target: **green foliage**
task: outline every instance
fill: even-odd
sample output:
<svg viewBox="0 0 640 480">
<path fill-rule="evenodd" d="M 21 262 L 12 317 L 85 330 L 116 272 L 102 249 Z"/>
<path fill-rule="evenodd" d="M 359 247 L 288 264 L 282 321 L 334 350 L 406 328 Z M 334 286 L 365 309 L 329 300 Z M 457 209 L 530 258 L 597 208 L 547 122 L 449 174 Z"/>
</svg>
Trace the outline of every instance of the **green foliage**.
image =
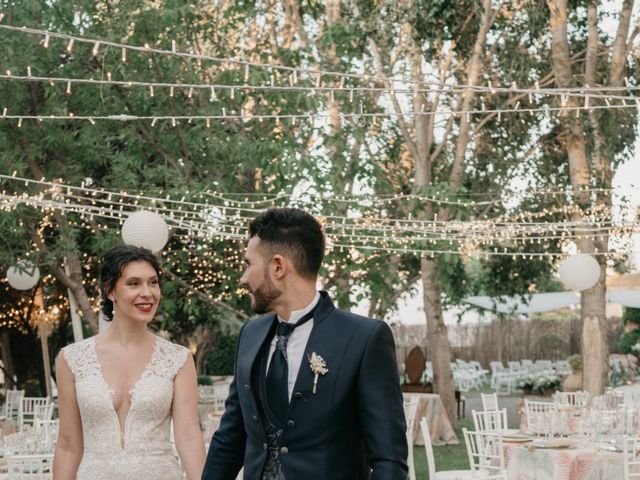
<svg viewBox="0 0 640 480">
<path fill-rule="evenodd" d="M 634 348 L 640 341 L 640 329 L 636 329 L 632 331 L 624 333 L 621 337 L 619 347 L 620 353 L 627 354 L 633 354 L 637 356 L 640 354 L 640 350 Z"/>
<path fill-rule="evenodd" d="M 575 354 L 570 356 L 567 360 L 573 372 L 581 371 L 582 367 L 582 360 L 581 355 L 577 354 Z"/>
<path fill-rule="evenodd" d="M 200 385 L 211 385 L 214 383 L 213 382 L 210 375 L 206 375 L 202 374 L 204 375 L 198 375 L 197 380 L 197 384 Z"/>
<path fill-rule="evenodd" d="M 359 116 L 359 112 L 388 112 L 390 97 L 375 90 L 385 83 L 361 78 L 360 74 L 408 77 L 415 74 L 433 83 L 451 47 L 450 82 L 468 84 L 467 67 L 481 22 L 481 3 L 473 1 L 420 0 L 416 2 L 343 2 L 331 21 L 322 2 L 294 2 L 274 19 L 272 4 L 252 1 L 209 3 L 175 0 L 119 2 L 0 0 L 6 23 L 167 50 L 196 51 L 211 56 L 359 74 L 341 79 L 328 75 L 299 75 L 296 86 L 334 88 L 334 93 L 293 90 L 264 91 L 256 88 L 273 83 L 287 88 L 294 80 L 273 70 L 166 55 L 130 51 L 125 63 L 118 49 L 102 45 L 94 56 L 91 43 L 77 42 L 70 52 L 65 41 L 51 37 L 48 49 L 38 36 L 0 30 L 2 68 L 23 76 L 30 65 L 33 76 L 87 79 L 137 80 L 164 83 L 243 85 L 257 89 L 219 88 L 213 101 L 209 91 L 157 88 L 153 96 L 148 88 L 119 85 L 74 85 L 70 94 L 65 83 L 0 81 L 0 103 L 11 114 L 183 116 L 229 113 L 304 115 L 296 120 L 219 119 L 206 126 L 203 121 L 141 122 L 24 121 L 19 129 L 16 120 L 0 121 L 0 173 L 32 178 L 60 179 L 64 184 L 79 185 L 88 178 L 98 188 L 215 205 L 211 191 L 238 193 L 238 202 L 273 193 L 283 194 L 282 200 L 266 200 L 263 205 L 298 205 L 325 216 L 335 247 L 328 253 L 321 276 L 342 307 L 368 296 L 378 317 L 393 309 L 398 295 L 416 288 L 422 258 L 413 252 L 369 250 L 368 236 L 356 240 L 330 226 L 334 218 L 397 218 L 423 222 L 450 221 L 475 219 L 550 222 L 564 219 L 565 197 L 549 195 L 513 199 L 507 189 L 564 190 L 570 183 L 562 118 L 545 112 L 471 115 L 471 140 L 465 151 L 460 183 L 451 182 L 462 116 L 437 115 L 434 141 L 415 158 L 411 150 L 427 127 L 407 108 L 415 98 L 404 103 L 403 125 L 396 116 Z M 247 313 L 248 300 L 236 290 L 242 266 L 243 230 L 233 240 L 212 228 L 214 238 L 187 236 L 177 227 L 163 253 L 163 266 L 169 273 L 156 325 L 184 343 L 191 341 L 200 326 L 217 332 L 237 328 L 239 321 L 219 304 Z M 520 295 L 561 289 L 552 279 L 554 262 L 546 256 L 512 259 L 510 254 L 559 252 L 561 243 L 536 241 L 535 237 L 504 241 L 493 238 L 472 238 L 450 243 L 437 233 L 418 237 L 411 231 L 400 240 L 392 228 L 382 234 L 435 253 L 467 249 L 471 255 L 433 254 L 445 305 L 456 303 L 467 294 Z M 65 255 L 73 254 L 83 259 L 83 274 L 91 302 L 96 302 L 97 258 L 119 240 L 120 222 L 107 216 L 42 211 L 24 204 L 0 212 L 0 266 L 4 268 L 27 256 L 40 266 L 49 298 L 63 298 L 67 289 L 52 275 Z M 497 13 L 486 41 L 479 84 L 529 86 L 533 79 L 553 78 L 548 6 L 543 2 L 505 3 Z M 615 166 L 631 157 L 638 123 L 636 109 L 598 110 L 581 117 L 589 156 L 596 147 L 591 118 L 598 118 L 602 127 L 601 155 Z M 573 67 L 580 75 L 586 38 L 586 11 L 583 1 L 570 2 L 570 48 L 579 60 Z M 514 94 L 475 94 L 471 109 L 514 108 Z M 459 108 L 460 97 L 453 91 L 437 96 L 430 90 L 422 95 L 427 107 L 443 112 Z M 4 180 L 0 186 L 8 195 L 39 194 L 39 188 Z M 392 199 L 401 194 L 421 194 L 433 200 L 376 202 L 362 197 L 363 192 Z M 524 107 L 560 106 L 558 97 L 522 98 L 518 101 Z M 599 56 L 595 84 L 608 86 L 609 56 Z M 631 57 L 627 72 L 631 85 L 638 84 L 638 58 Z M 313 115 L 329 111 L 346 114 L 327 123 Z M 418 187 L 416 172 L 422 161 L 428 180 Z M 256 210 L 243 207 L 235 220 L 248 220 Z M 215 369 L 229 372 L 229 361 L 215 360 Z M 480 260 L 473 253 L 509 253 Z M 5 312 L 17 302 L 1 297 Z M 602 48 L 609 48 L 611 39 L 602 33 Z M 340 203 L 321 200 L 338 195 L 344 196 Z M 62 325 L 68 324 L 68 309 L 62 308 Z M 41 239 L 45 248 L 33 249 L 34 241 Z M 382 235 L 373 229 L 364 235 Z M 350 248 L 351 241 L 365 248 Z"/>
<path fill-rule="evenodd" d="M 25 391 L 25 397 L 43 397 L 44 395 L 39 382 L 37 379 L 29 379 L 23 383 L 23 387 Z"/>
<path fill-rule="evenodd" d="M 628 322 L 630 322 L 636 325 L 640 325 L 640 308 L 624 307 L 622 319 L 624 325 L 626 326 Z"/>
<path fill-rule="evenodd" d="M 210 375 L 233 375 L 234 369 L 235 352 L 237 341 L 237 336 L 233 335 L 225 335 L 219 337 L 218 341 L 206 357 L 206 372 Z"/>
</svg>

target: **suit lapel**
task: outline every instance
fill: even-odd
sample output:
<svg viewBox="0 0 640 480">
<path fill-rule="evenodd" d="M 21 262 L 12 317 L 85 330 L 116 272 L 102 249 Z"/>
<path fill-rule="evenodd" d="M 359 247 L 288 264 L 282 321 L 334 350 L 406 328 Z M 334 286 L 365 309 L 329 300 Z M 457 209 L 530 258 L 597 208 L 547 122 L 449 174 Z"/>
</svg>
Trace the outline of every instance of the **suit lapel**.
<svg viewBox="0 0 640 480">
<path fill-rule="evenodd" d="M 260 350 L 270 330 L 274 317 L 272 314 L 255 320 L 256 324 L 251 330 L 251 334 L 243 339 L 244 348 L 240 350 L 239 359 L 239 369 L 242 373 L 242 378 L 251 379 L 251 372 Z M 255 391 L 254 396 L 255 399 Z"/>
<path fill-rule="evenodd" d="M 334 358 L 331 346 L 333 344 L 332 339 L 335 335 L 335 331 L 331 327 L 330 316 L 335 311 L 335 307 L 325 291 L 321 291 L 321 298 L 315 312 L 313 319 L 314 324 L 308 341 L 305 349 L 294 387 L 294 392 L 301 392 L 305 397 L 312 393 L 313 386 L 314 374 L 311 369 L 309 359 L 312 353 L 322 356 L 327 363 L 327 367 L 331 370 L 330 359 Z M 319 377 L 316 395 L 320 393 L 322 381 L 322 375 Z M 333 368 L 337 368 L 336 364 Z"/>
</svg>

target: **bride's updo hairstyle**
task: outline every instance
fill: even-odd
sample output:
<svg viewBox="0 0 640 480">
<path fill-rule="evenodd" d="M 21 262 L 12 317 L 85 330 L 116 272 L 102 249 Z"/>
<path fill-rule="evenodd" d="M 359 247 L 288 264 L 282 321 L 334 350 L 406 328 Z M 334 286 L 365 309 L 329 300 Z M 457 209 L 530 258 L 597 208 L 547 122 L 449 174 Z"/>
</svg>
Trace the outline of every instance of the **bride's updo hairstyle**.
<svg viewBox="0 0 640 480">
<path fill-rule="evenodd" d="M 101 297 L 101 311 L 106 321 L 113 321 L 113 302 L 108 297 L 109 293 L 112 292 L 126 265 L 132 262 L 144 261 L 149 263 L 155 270 L 160 284 L 162 280 L 162 271 L 158 257 L 146 248 L 129 245 L 119 245 L 112 248 L 102 257 L 99 278 L 99 286 Z"/>
</svg>

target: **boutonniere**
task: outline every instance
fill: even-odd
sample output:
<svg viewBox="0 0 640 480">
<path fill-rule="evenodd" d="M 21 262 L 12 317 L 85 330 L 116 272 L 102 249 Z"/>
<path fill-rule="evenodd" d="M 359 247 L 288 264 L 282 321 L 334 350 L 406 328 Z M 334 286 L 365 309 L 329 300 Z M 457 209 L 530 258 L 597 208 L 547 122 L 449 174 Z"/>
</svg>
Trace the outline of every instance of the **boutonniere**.
<svg viewBox="0 0 640 480">
<path fill-rule="evenodd" d="M 308 355 L 311 370 L 314 374 L 313 389 L 313 394 L 316 394 L 317 383 L 318 381 L 319 375 L 324 375 L 329 371 L 327 367 L 324 359 L 319 355 L 313 352 L 309 357 Z"/>
</svg>

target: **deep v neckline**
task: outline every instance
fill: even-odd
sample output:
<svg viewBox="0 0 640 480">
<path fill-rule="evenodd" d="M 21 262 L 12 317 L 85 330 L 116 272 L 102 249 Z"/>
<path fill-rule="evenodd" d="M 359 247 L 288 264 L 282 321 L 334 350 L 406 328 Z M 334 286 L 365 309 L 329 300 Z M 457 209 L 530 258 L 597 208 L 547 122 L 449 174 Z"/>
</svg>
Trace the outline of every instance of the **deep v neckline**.
<svg viewBox="0 0 640 480">
<path fill-rule="evenodd" d="M 103 366 L 98 355 L 97 348 L 97 337 L 94 337 L 93 348 L 93 352 L 97 367 L 99 377 L 109 398 L 110 410 L 114 416 L 120 436 L 120 446 L 124 451 L 127 428 L 127 424 L 134 405 L 135 393 L 139 383 L 144 379 L 155 361 L 159 348 L 159 340 L 157 336 L 154 340 L 153 349 L 151 355 L 142 372 L 131 388 L 127 393 L 129 398 L 129 406 L 127 410 L 122 425 L 120 422 L 120 418 L 114 404 L 115 391 L 106 380 L 103 370 Z"/>
</svg>

